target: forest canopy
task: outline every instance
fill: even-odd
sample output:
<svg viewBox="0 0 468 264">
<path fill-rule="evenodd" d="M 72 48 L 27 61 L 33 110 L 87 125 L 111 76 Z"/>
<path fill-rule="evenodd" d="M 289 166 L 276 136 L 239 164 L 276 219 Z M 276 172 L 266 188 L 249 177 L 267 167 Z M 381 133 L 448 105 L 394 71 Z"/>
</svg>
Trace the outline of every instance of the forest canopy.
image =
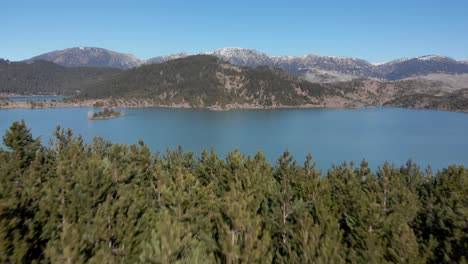
<svg viewBox="0 0 468 264">
<path fill-rule="evenodd" d="M 154 153 L 141 141 L 134 145 L 113 144 L 98 137 L 88 144 L 70 131 L 58 127 L 50 144 L 44 144 L 32 135 L 24 121 L 13 123 L 3 137 L 4 150 L 0 148 L 0 263 L 304 263 L 466 263 L 468 252 L 468 170 L 463 166 L 452 165 L 438 172 L 423 171 L 411 161 L 400 167 L 385 163 L 373 172 L 365 160 L 358 165 L 344 163 L 334 166 L 326 172 L 318 171 L 310 154 L 303 164 L 298 164 L 287 150 L 274 164 L 270 164 L 261 151 L 254 156 L 246 156 L 236 150 L 223 157 L 218 156 L 213 149 L 197 155 L 178 149 Z"/>
</svg>

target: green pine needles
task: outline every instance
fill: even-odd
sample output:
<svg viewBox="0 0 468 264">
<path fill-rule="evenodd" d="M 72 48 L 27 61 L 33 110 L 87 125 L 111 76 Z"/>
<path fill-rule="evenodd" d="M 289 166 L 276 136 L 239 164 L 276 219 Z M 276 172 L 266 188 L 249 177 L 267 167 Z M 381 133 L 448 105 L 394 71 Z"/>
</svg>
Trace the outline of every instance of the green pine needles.
<svg viewBox="0 0 468 264">
<path fill-rule="evenodd" d="M 364 160 L 359 166 L 344 163 L 333 167 L 324 173 L 316 169 L 312 157 L 308 156 L 304 164 L 298 164 L 288 152 L 284 153 L 273 166 L 261 153 L 247 157 L 235 150 L 222 159 L 213 150 L 203 152 L 199 157 L 180 149 L 153 154 L 143 142 L 133 145 L 112 144 L 100 138 L 95 138 L 92 144 L 85 144 L 80 136 L 74 136 L 71 131 L 57 128 L 54 139 L 46 146 L 32 136 L 24 122 L 15 122 L 3 137 L 5 150 L 0 149 L 0 263 L 466 263 L 468 252 L 468 170 L 462 166 L 451 166 L 436 173 L 422 170 L 411 161 L 399 168 L 387 163 L 374 172 Z"/>
</svg>

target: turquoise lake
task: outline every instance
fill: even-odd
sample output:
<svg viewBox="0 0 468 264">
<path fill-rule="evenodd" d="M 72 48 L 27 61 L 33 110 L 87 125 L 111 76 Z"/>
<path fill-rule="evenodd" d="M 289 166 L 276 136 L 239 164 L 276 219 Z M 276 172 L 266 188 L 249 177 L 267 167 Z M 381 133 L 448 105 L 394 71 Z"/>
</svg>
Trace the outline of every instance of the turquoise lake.
<svg viewBox="0 0 468 264">
<path fill-rule="evenodd" d="M 430 164 L 436 170 L 451 164 L 468 165 L 468 114 L 442 111 L 401 109 L 397 108 L 339 109 L 279 110 L 243 110 L 221 111 L 169 109 L 148 108 L 144 109 L 119 109 L 126 115 L 121 118 L 94 121 L 88 120 L 87 113 L 93 108 L 61 108 L 59 109 L 24 109 L 0 110 L 0 132 L 2 136 L 12 122 L 24 119 L 35 136 L 41 136 L 43 143 L 47 143 L 57 125 L 72 129 L 75 134 L 81 134 L 88 143 L 94 136 L 100 136 L 115 143 L 134 144 L 141 138 L 154 151 L 164 152 L 168 148 L 174 149 L 181 144 L 186 151 L 194 151 L 197 155 L 204 149 L 215 147 L 218 154 L 223 155 L 237 148 L 245 154 L 254 154 L 259 150 L 263 151 L 268 159 L 273 163 L 287 149 L 292 152 L 297 161 L 302 163 L 307 153 L 311 153 L 319 169 L 327 169 L 333 164 L 354 160 L 357 165 L 364 158 L 375 168 L 387 161 L 399 166 L 404 164 L 409 158 L 415 161 L 423 168 Z"/>
</svg>

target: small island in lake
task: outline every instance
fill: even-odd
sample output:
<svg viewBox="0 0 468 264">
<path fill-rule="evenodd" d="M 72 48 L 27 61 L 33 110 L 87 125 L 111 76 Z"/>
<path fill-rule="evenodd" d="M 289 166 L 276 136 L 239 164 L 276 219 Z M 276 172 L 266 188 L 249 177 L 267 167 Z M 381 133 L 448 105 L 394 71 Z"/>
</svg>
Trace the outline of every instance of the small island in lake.
<svg viewBox="0 0 468 264">
<path fill-rule="evenodd" d="M 88 118 L 91 120 L 98 120 L 115 118 L 120 117 L 123 115 L 121 112 L 114 111 L 113 109 L 104 108 L 104 110 L 103 111 L 95 112 L 91 112 L 93 111 L 88 112 Z"/>
</svg>

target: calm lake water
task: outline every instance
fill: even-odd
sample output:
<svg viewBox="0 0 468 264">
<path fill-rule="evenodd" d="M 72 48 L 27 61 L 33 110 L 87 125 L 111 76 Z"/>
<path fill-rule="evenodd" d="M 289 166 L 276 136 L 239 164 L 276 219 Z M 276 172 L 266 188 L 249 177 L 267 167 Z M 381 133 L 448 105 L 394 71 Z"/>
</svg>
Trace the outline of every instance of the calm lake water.
<svg viewBox="0 0 468 264">
<path fill-rule="evenodd" d="M 82 134 L 85 140 L 89 141 L 95 136 L 101 136 L 115 143 L 137 143 L 140 138 L 154 151 L 162 151 L 182 145 L 186 151 L 194 151 L 198 154 L 204 149 L 215 147 L 218 154 L 223 155 L 236 148 L 247 154 L 254 154 L 261 149 L 272 163 L 288 148 L 301 164 L 307 154 L 311 152 L 319 168 L 326 169 L 333 164 L 354 160 L 357 164 L 363 159 L 368 160 L 371 166 L 375 168 L 387 160 L 399 166 L 412 159 L 425 168 L 429 164 L 436 170 L 451 164 L 468 165 L 468 114 L 426 110 L 414 110 L 394 108 L 378 108 L 343 110 L 331 109 L 289 110 L 240 110 L 220 112 L 199 110 L 163 109 L 121 109 L 126 116 L 116 119 L 93 121 L 87 119 L 87 112 L 93 108 L 63 108 L 61 109 L 17 109 L 0 111 L 0 131 L 2 135 L 12 122 L 24 119 L 35 136 L 41 136 L 43 141 L 47 143 L 57 125 L 71 129 L 77 134 Z"/>
</svg>

